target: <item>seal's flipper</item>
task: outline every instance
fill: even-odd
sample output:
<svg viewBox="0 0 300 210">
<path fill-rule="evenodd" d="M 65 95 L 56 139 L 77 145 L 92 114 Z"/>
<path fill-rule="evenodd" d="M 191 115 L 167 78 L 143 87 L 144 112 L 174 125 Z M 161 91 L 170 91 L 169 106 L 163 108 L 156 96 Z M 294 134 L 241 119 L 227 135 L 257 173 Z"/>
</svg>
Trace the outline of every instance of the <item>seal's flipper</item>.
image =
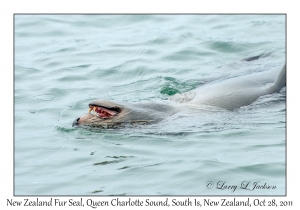
<svg viewBox="0 0 300 210">
<path fill-rule="evenodd" d="M 279 74 L 277 79 L 273 85 L 272 85 L 270 89 L 271 89 L 271 92 L 279 92 L 281 88 L 285 87 L 286 85 L 286 63 L 282 68 Z"/>
</svg>

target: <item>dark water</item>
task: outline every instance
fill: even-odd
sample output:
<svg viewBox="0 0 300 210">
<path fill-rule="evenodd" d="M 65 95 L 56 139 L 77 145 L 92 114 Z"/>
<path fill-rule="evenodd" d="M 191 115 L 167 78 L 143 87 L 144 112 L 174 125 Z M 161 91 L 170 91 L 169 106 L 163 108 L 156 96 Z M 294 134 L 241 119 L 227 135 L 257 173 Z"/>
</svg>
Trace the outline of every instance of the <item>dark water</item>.
<svg viewBox="0 0 300 210">
<path fill-rule="evenodd" d="M 15 195 L 285 195 L 286 166 L 285 151 L 286 142 L 285 133 L 286 126 L 285 91 L 261 97 L 252 105 L 233 111 L 220 111 L 178 114 L 157 124 L 125 129 L 79 129 L 71 127 L 73 120 L 87 111 L 89 102 L 96 99 L 102 99 L 122 102 L 163 101 L 173 94 L 185 92 L 215 80 L 262 70 L 269 67 L 280 67 L 285 61 L 285 16 L 281 15 L 32 15 L 15 15 Z M 261 53 L 270 53 L 269 63 L 264 66 L 253 66 L 241 69 L 237 68 L 221 67 L 234 62 Z M 239 187 L 249 182 L 248 188 L 252 189 L 255 183 L 276 188 L 248 190 Z M 224 188 L 235 185 L 239 186 L 236 190 L 226 189 L 216 189 L 217 185 Z M 213 189 L 208 189 L 212 182 L 214 185 Z"/>
</svg>

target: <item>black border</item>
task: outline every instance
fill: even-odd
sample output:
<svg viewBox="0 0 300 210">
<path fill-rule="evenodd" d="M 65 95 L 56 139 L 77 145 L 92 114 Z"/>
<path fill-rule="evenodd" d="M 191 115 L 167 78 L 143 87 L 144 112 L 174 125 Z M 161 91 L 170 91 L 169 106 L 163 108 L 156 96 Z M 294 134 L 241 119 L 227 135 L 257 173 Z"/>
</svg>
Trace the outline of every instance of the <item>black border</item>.
<svg viewBox="0 0 300 210">
<path fill-rule="evenodd" d="M 286 81 L 286 102 L 285 106 L 286 110 L 285 117 L 286 123 L 285 121 L 286 126 L 285 131 L 285 166 L 286 164 L 285 171 L 285 195 L 91 195 L 31 195 L 16 195 L 15 192 L 15 16 L 18 15 L 285 15 L 285 55 L 286 69 L 287 67 L 287 13 L 14 13 L 13 16 L 13 154 L 13 196 L 16 197 L 110 197 L 111 199 L 119 197 L 127 198 L 132 197 L 235 197 L 287 197 L 287 166 L 288 168 L 287 159 L 287 91 L 287 78 Z"/>
</svg>

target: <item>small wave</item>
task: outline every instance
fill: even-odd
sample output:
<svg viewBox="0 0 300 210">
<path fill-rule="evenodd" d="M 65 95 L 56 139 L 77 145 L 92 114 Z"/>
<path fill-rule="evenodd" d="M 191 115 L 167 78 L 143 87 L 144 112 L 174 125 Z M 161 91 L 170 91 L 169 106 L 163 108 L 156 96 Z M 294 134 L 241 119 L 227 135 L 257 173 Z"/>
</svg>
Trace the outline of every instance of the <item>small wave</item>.
<svg viewBox="0 0 300 210">
<path fill-rule="evenodd" d="M 55 98 L 55 95 L 49 94 L 42 94 L 44 95 L 39 95 L 33 96 L 33 99 L 37 101 L 51 101 L 55 100 L 56 96 Z"/>
<path fill-rule="evenodd" d="M 125 160 L 115 160 L 111 161 L 105 161 L 92 164 L 95 166 L 100 165 L 102 165 L 112 164 L 122 162 Z"/>
</svg>

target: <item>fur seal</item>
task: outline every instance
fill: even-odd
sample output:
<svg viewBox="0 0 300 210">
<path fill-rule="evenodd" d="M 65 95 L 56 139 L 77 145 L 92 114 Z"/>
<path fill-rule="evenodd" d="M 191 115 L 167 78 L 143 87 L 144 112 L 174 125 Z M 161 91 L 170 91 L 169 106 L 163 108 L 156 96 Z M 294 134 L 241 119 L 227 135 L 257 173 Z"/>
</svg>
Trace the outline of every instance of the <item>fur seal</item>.
<svg viewBox="0 0 300 210">
<path fill-rule="evenodd" d="M 73 122 L 73 126 L 85 126 L 98 127 L 109 128 L 124 127 L 139 124 L 144 124 L 155 123 L 160 121 L 166 117 L 171 115 L 179 111 L 177 107 L 172 105 L 157 103 L 146 103 L 130 104 L 122 103 L 122 105 L 108 101 L 102 100 L 97 100 L 89 103 L 89 109 L 88 113 L 83 115 L 79 118 L 78 118 Z"/>
<path fill-rule="evenodd" d="M 213 106 L 232 111 L 237 108 L 251 104 L 261 96 L 278 92 L 284 87 L 286 86 L 286 65 L 283 65 L 278 74 L 278 69 L 276 70 L 260 72 L 231 78 L 221 81 L 214 82 L 200 86 L 196 89 L 186 93 L 176 95 L 171 97 L 171 101 L 180 102 L 176 105 L 172 104 L 153 103 L 149 104 L 145 103 L 120 105 L 109 101 L 99 100 L 94 101 L 89 104 L 89 112 L 78 118 L 73 122 L 73 126 L 89 126 L 111 128 L 127 125 L 155 123 L 177 112 L 183 107 L 187 105 L 206 105 Z M 255 56 L 242 60 L 246 62 L 259 59 L 262 56 Z"/>
</svg>

